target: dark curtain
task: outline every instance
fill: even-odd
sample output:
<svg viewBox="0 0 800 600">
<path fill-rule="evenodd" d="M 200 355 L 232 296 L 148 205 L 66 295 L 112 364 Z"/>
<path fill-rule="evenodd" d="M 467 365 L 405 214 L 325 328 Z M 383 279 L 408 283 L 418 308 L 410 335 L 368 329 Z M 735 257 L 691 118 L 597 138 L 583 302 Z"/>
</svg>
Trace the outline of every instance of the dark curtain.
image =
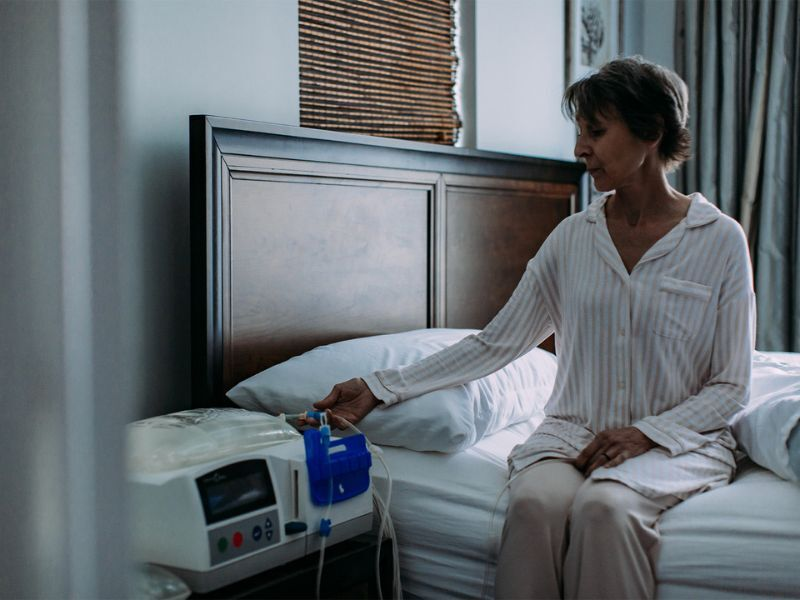
<svg viewBox="0 0 800 600">
<path fill-rule="evenodd" d="M 678 185 L 685 192 L 699 191 L 742 224 L 749 241 L 753 261 L 758 308 L 757 348 L 764 350 L 800 351 L 800 162 L 800 8 L 796 0 L 678 0 L 676 24 L 676 69 L 690 88 L 690 123 L 694 155 L 678 172 Z"/>
</svg>

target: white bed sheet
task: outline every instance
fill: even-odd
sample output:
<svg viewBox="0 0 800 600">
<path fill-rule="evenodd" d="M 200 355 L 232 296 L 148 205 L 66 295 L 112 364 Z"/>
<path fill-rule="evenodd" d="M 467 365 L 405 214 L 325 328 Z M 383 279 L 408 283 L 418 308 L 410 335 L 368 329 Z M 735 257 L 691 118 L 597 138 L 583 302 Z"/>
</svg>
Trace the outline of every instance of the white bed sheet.
<svg viewBox="0 0 800 600">
<path fill-rule="evenodd" d="M 419 452 L 393 447 L 383 447 L 384 457 L 392 474 L 393 485 L 390 511 L 396 531 L 400 557 L 401 576 L 404 592 L 409 598 L 480 598 L 485 571 L 489 560 L 489 594 L 493 593 L 495 557 L 491 549 L 497 546 L 507 506 L 507 493 L 501 497 L 494 521 L 493 540 L 489 539 L 491 515 L 498 495 L 506 483 L 508 470 L 506 459 L 513 446 L 524 441 L 541 421 L 541 417 L 516 425 L 485 438 L 466 451 L 454 454 Z M 385 495 L 386 482 L 381 465 L 373 466 L 373 478 L 380 494 Z"/>
<path fill-rule="evenodd" d="M 782 479 L 747 459 L 740 464 L 735 481 L 730 485 L 696 496 L 666 512 L 659 523 L 663 541 L 657 567 L 659 584 L 657 597 L 663 599 L 708 598 L 800 598 L 800 485 Z"/>
<path fill-rule="evenodd" d="M 762 353 L 779 361 L 792 365 L 800 367 L 800 353 L 788 352 L 762 352 Z"/>
<path fill-rule="evenodd" d="M 490 536 L 490 522 L 496 501 L 507 480 L 506 458 L 513 446 L 524 441 L 541 421 L 541 416 L 528 422 L 518 424 L 484 439 L 470 449 L 456 454 L 426 453 L 388 447 L 382 448 L 394 482 L 391 511 L 397 533 L 403 589 L 410 598 L 480 598 L 488 561 L 488 592 L 492 596 L 497 546 L 507 505 L 507 494 L 503 494 L 497 507 Z M 657 565 L 659 599 L 715 598 L 800 597 L 800 488 L 745 460 L 734 484 L 692 498 L 666 513 L 661 521 L 662 543 Z M 386 493 L 386 478 L 378 464 L 372 469 L 379 492 Z M 781 353 L 779 359 L 800 365 L 800 354 Z"/>
<path fill-rule="evenodd" d="M 696 497 L 667 512 L 660 521 L 662 545 L 657 567 L 659 581 L 658 598 L 665 600 L 692 598 L 740 600 L 760 598 L 800 598 L 800 486 L 777 476 L 747 459 L 740 464 L 735 481 L 730 485 Z M 770 357 L 785 363 L 800 367 L 800 353 L 764 352 Z"/>
</svg>

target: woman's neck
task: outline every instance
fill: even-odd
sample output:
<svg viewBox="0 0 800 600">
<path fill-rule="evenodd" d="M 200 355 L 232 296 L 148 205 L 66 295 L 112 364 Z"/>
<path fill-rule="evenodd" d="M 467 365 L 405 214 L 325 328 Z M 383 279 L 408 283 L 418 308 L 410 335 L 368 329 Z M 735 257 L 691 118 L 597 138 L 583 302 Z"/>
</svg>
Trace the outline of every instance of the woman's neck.
<svg viewBox="0 0 800 600">
<path fill-rule="evenodd" d="M 606 205 L 606 218 L 623 220 L 631 227 L 643 226 L 682 219 L 688 211 L 691 199 L 671 187 L 666 178 L 666 174 L 662 171 L 659 177 L 652 177 L 640 182 L 631 184 L 616 190 Z"/>
</svg>

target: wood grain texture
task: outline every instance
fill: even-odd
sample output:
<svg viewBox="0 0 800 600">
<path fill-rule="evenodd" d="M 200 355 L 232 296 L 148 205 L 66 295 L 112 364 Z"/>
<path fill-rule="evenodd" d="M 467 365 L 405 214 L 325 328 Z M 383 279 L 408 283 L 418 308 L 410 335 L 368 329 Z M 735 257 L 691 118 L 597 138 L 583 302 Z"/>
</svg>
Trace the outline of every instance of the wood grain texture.
<svg viewBox="0 0 800 600">
<path fill-rule="evenodd" d="M 264 365 L 277 363 L 317 345 L 347 338 L 426 327 L 428 323 L 428 234 L 430 191 L 424 187 L 394 187 L 358 180 L 332 182 L 313 178 L 288 182 L 238 179 L 231 184 L 230 303 L 230 360 L 229 386 L 263 369 Z"/>
</svg>

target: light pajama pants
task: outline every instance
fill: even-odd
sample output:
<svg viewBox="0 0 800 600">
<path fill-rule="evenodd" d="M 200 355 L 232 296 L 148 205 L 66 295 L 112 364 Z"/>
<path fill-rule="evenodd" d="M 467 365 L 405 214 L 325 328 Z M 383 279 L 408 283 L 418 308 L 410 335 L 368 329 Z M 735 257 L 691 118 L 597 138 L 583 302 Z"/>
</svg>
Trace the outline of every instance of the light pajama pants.
<svg viewBox="0 0 800 600">
<path fill-rule="evenodd" d="M 653 598 L 655 593 L 654 565 L 660 537 L 655 524 L 662 512 L 681 501 L 672 494 L 653 500 L 616 481 L 590 481 L 567 461 L 549 458 L 522 471 L 510 485 L 510 496 L 498 562 L 495 590 L 497 598 L 553 599 L 562 598 Z"/>
</svg>

